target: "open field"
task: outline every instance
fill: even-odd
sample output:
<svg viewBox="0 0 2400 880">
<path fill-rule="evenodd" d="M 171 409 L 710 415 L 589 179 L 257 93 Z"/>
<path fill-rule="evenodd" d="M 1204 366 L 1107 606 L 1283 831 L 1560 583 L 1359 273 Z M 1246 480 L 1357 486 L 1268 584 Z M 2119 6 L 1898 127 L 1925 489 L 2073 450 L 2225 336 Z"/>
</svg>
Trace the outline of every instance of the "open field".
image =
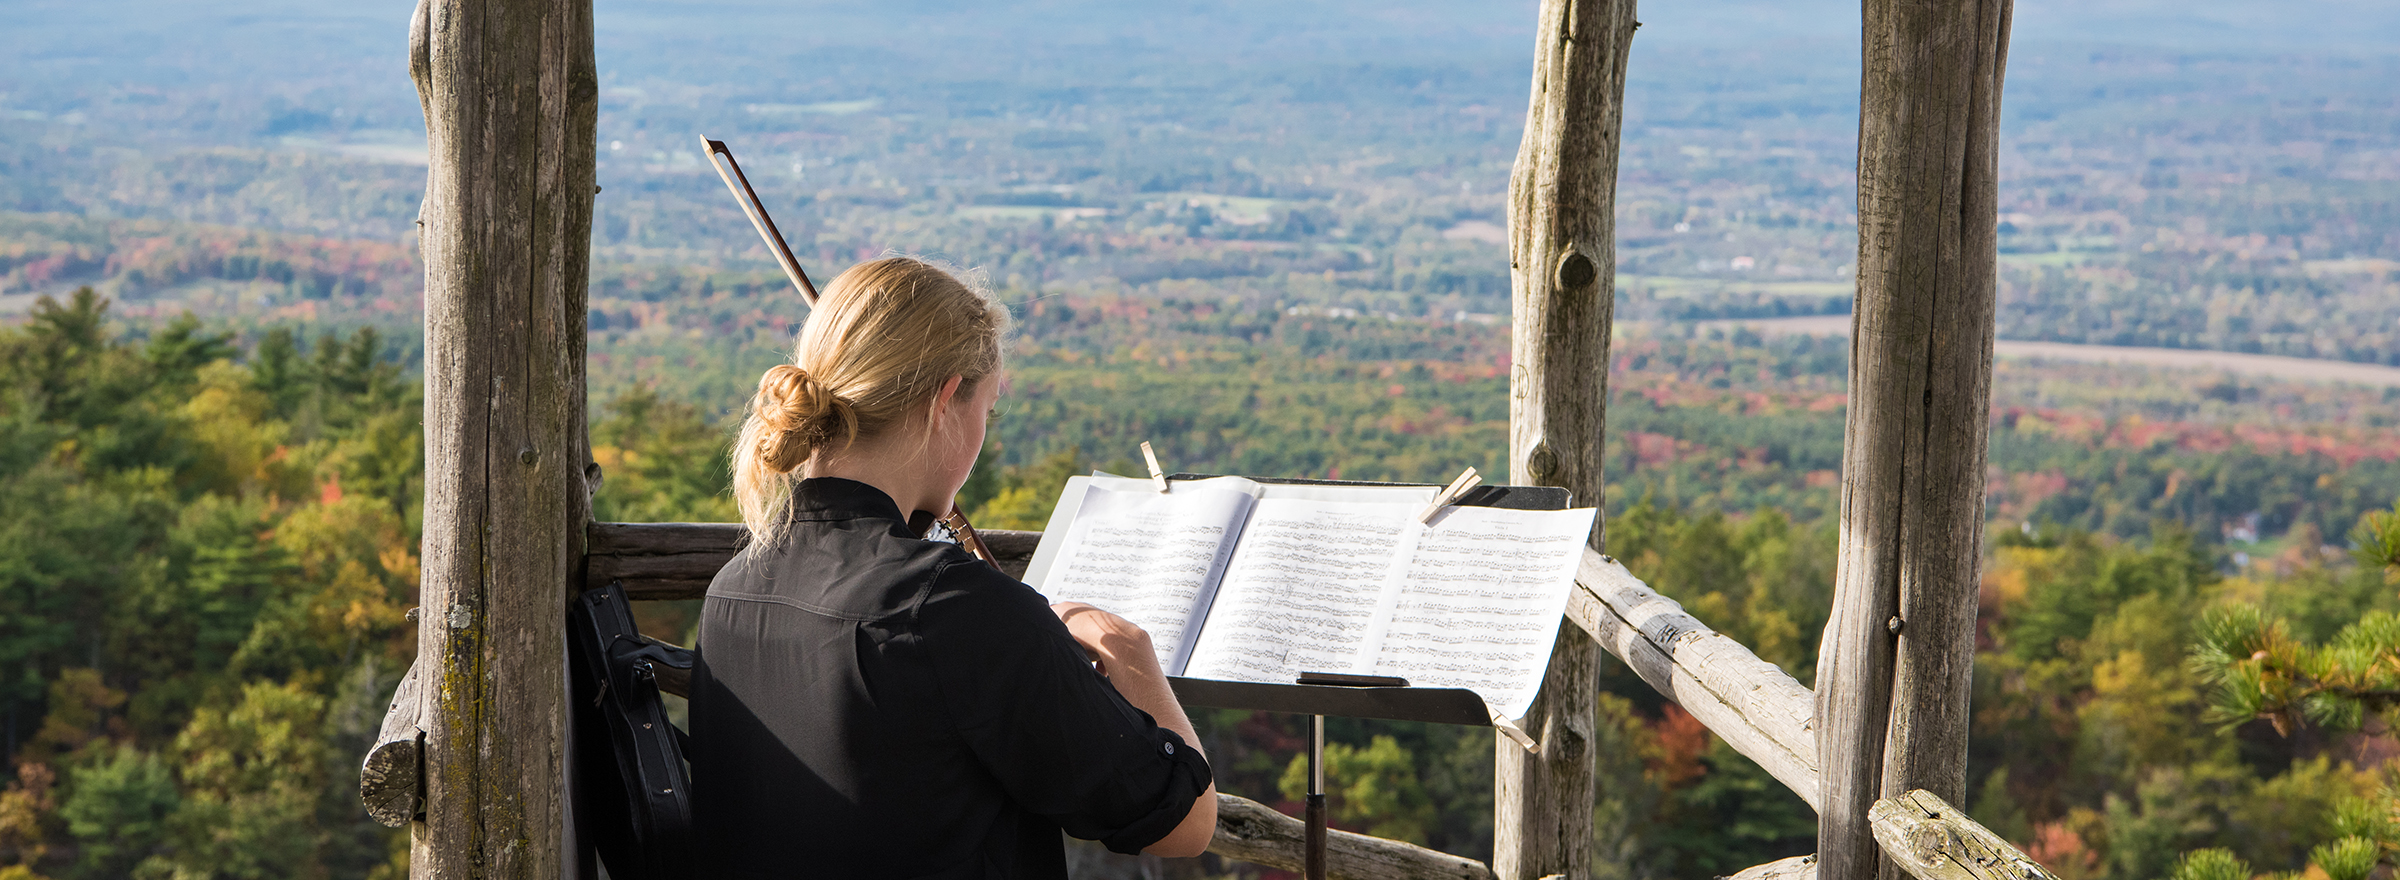
<svg viewBox="0 0 2400 880">
<path fill-rule="evenodd" d="M 2175 369 L 2205 370 L 2297 381 L 2340 382 L 2386 387 L 2400 387 L 2400 368 L 2344 361 L 2203 350 L 2085 344 L 1999 339 L 1994 346 L 1998 357 L 2124 364 Z M 1763 336 L 1796 335 L 1824 336 L 1849 334 L 1851 322 L 1849 314 L 1781 318 L 1739 319 L 1698 322 L 1703 327 L 1745 327 Z"/>
</svg>

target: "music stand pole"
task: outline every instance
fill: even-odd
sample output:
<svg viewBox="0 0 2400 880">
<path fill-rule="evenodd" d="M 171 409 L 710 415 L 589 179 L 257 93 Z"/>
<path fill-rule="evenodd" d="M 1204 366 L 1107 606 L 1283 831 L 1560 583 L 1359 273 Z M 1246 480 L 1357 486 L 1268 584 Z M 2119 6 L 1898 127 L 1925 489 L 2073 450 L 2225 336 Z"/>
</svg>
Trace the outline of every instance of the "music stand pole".
<svg viewBox="0 0 2400 880">
<path fill-rule="evenodd" d="M 1308 764 L 1310 780 L 1306 803 L 1306 827 L 1304 843 L 1305 873 L 1306 880 L 1326 880 L 1327 825 L 1324 756 L 1324 715 L 1312 715 Z"/>
</svg>

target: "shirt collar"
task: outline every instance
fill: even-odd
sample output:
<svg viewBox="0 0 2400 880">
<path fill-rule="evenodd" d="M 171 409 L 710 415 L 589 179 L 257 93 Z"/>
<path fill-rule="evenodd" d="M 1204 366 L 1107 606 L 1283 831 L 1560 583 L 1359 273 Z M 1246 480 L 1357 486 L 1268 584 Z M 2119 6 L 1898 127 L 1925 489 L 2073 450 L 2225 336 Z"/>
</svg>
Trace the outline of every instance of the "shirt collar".
<svg viewBox="0 0 2400 880">
<path fill-rule="evenodd" d="M 796 521 L 824 521 L 866 518 L 883 518 L 905 525 L 906 518 L 891 497 L 880 489 L 865 483 L 837 477 L 806 478 L 795 486 L 790 518 Z"/>
</svg>

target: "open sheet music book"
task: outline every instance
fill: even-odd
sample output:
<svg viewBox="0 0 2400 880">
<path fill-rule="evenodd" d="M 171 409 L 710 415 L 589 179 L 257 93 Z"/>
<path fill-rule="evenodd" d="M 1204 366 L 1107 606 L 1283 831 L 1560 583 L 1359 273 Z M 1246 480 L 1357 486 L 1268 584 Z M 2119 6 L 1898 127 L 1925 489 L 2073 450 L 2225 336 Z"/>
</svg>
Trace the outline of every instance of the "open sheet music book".
<svg viewBox="0 0 2400 880">
<path fill-rule="evenodd" d="M 1165 494 L 1150 480 L 1095 476 L 1070 479 L 1025 578 L 1052 601 L 1083 601 L 1124 616 L 1150 632 L 1168 675 L 1289 685 L 1304 671 L 1399 676 L 1420 687 L 1466 688 L 1478 694 L 1501 722 L 1523 717 L 1540 685 L 1593 518 L 1592 508 L 1550 511 L 1448 506 L 1424 525 L 1416 517 L 1433 499 L 1436 488 L 1265 484 L 1237 477 L 1176 481 Z"/>
</svg>

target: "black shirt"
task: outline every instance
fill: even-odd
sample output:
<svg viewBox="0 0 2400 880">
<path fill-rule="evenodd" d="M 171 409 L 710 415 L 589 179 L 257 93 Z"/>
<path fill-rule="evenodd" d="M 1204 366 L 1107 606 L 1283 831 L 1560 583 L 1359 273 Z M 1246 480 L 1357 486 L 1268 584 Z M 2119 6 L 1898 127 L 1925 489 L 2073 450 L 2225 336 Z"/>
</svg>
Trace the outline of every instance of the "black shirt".
<svg viewBox="0 0 2400 880">
<path fill-rule="evenodd" d="M 1202 757 L 1100 678 L 1042 596 L 952 545 L 915 538 L 891 497 L 862 482 L 820 477 L 798 485 L 789 535 L 775 547 L 751 546 L 717 575 L 704 601 L 691 706 L 694 817 L 705 877 L 914 878 L 1065 878 L 1062 831 L 1131 854 L 1163 838 L 1180 823 L 1212 777 Z"/>
</svg>

